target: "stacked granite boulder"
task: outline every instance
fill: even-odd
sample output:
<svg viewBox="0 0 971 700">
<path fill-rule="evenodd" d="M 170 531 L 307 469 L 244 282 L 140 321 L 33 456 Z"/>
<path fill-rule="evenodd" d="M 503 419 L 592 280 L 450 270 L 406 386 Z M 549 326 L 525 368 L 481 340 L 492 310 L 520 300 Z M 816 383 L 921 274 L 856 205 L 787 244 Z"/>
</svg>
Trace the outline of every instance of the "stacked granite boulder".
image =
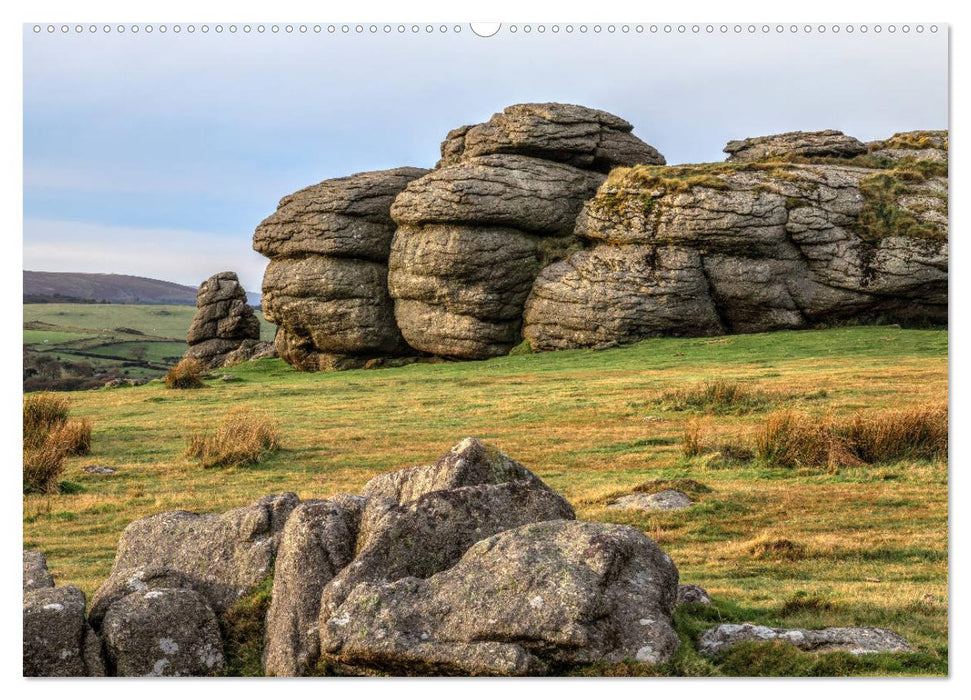
<svg viewBox="0 0 971 700">
<path fill-rule="evenodd" d="M 657 151 L 631 134 L 632 125 L 613 115 L 584 107 L 551 103 L 513 105 L 483 124 L 452 130 L 442 145 L 442 158 L 433 172 L 411 183 L 396 199 L 390 213 L 398 225 L 389 260 L 389 282 L 399 328 L 410 346 L 428 354 L 467 359 L 481 359 L 504 354 L 521 341 L 522 308 L 534 279 L 544 266 L 563 256 L 572 244 L 573 223 L 585 199 L 591 197 L 612 166 L 665 162 Z"/>
<path fill-rule="evenodd" d="M 549 350 L 632 342 L 648 336 L 741 333 L 801 328 L 848 319 L 946 323 L 948 266 L 946 166 L 902 160 L 896 168 L 861 167 L 848 155 L 861 150 L 825 131 L 816 151 L 832 153 L 844 148 L 848 164 L 803 162 L 811 135 L 801 134 L 791 162 L 779 162 L 778 140 L 754 140 L 744 149 L 732 144 L 730 163 L 666 168 L 639 167 L 615 170 L 578 216 L 575 233 L 589 246 L 542 270 L 525 305 L 523 333 L 534 349 Z M 761 153 L 768 161 L 738 162 L 746 151 Z"/>
<path fill-rule="evenodd" d="M 197 294 L 197 312 L 187 333 L 188 349 L 184 357 L 200 360 L 211 369 L 237 363 L 259 354 L 265 356 L 267 349 L 260 341 L 260 323 L 253 310 L 247 303 L 246 293 L 239 281 L 236 273 L 227 271 L 215 274 L 201 284 Z"/>
<path fill-rule="evenodd" d="M 394 321 L 394 310 L 387 283 L 387 263 L 395 227 L 389 213 L 393 199 L 412 181 L 425 174 L 427 170 L 405 167 L 391 170 L 364 173 L 324 181 L 283 198 L 276 212 L 259 224 L 254 236 L 253 248 L 271 259 L 264 276 L 262 307 L 267 320 L 279 326 L 275 343 L 280 357 L 300 369 L 313 370 L 362 366 L 369 361 L 415 354 L 404 341 Z"/>
</svg>

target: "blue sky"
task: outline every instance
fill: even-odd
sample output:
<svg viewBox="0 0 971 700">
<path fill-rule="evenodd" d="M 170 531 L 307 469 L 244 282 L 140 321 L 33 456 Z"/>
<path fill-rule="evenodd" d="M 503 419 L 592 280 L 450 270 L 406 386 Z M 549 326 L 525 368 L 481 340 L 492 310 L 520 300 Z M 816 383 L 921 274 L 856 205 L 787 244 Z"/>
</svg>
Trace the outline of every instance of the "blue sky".
<svg viewBox="0 0 971 700">
<path fill-rule="evenodd" d="M 251 232 L 285 194 L 328 177 L 401 165 L 433 166 L 444 134 L 458 125 L 483 121 L 509 103 L 558 100 L 606 109 L 632 122 L 637 135 L 660 150 L 671 163 L 723 160 L 721 149 L 728 140 L 783 131 L 835 128 L 868 141 L 899 131 L 948 127 L 948 65 L 946 32 L 804 34 L 657 34 L 501 33 L 486 40 L 468 32 L 386 34 L 192 34 L 36 34 L 24 28 L 24 268 L 31 269 L 139 274 L 195 285 L 217 270 L 235 269 L 248 290 L 258 291 L 266 260 L 251 250 Z"/>
</svg>

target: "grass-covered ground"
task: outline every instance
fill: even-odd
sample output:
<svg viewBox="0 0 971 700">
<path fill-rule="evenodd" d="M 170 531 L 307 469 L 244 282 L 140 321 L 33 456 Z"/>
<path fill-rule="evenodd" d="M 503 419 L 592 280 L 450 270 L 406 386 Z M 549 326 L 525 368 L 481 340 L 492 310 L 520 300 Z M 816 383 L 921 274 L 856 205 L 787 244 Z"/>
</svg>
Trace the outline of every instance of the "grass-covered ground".
<svg viewBox="0 0 971 700">
<path fill-rule="evenodd" d="M 23 345 L 29 356 L 28 365 L 38 365 L 36 357 L 53 358 L 61 365 L 61 376 L 70 376 L 79 362 L 101 371 L 114 371 L 132 378 L 152 378 L 164 374 L 165 368 L 176 363 L 186 350 L 186 334 L 196 311 L 194 306 L 172 305 L 102 304 L 51 303 L 49 304 L 23 304 Z M 257 310 L 261 322 L 263 339 L 272 341 L 275 327 L 265 321 Z"/>
<path fill-rule="evenodd" d="M 305 498 L 358 490 L 370 477 L 385 470 L 432 461 L 466 435 L 487 439 L 530 468 L 575 504 L 579 518 L 632 524 L 659 542 L 679 565 L 682 582 L 703 584 L 715 598 L 714 608 L 678 611 L 678 624 L 685 640 L 678 660 L 663 673 L 756 675 L 939 674 L 947 673 L 947 462 L 941 459 L 842 467 L 785 468 L 744 456 L 729 460 L 710 454 L 686 458 L 681 447 L 686 424 L 703 424 L 708 440 L 745 444 L 771 411 L 787 407 L 836 418 L 888 408 L 939 405 L 947 400 L 947 331 L 857 327 L 712 338 L 648 340 L 627 348 L 511 356 L 485 362 L 414 365 L 393 369 L 303 375 L 276 359 L 249 363 L 230 369 L 240 382 L 208 381 L 203 389 L 177 392 L 158 385 L 70 394 L 73 415 L 90 417 L 94 429 L 91 455 L 69 460 L 67 494 L 24 496 L 24 546 L 44 550 L 57 581 L 76 584 L 90 595 L 109 572 L 119 533 L 130 520 L 166 510 L 220 511 L 249 503 L 267 493 L 290 490 Z M 917 648 L 917 654 L 853 657 L 843 654 L 814 656 L 775 647 L 742 647 L 714 665 L 698 656 L 691 643 L 702 630 L 717 623 L 744 621 L 783 626 L 875 625 L 897 629 Z M 237 405 L 251 407 L 276 421 L 284 448 L 256 467 L 203 470 L 183 458 L 188 434 L 204 429 Z M 694 478 L 710 487 L 689 510 L 644 515 L 604 508 L 609 499 L 651 479 Z M 678 399 L 677 391 L 713 379 L 734 380 L 759 391 L 758 400 L 737 410 L 709 410 Z M 83 465 L 105 464 L 119 471 L 108 477 L 86 474 Z M 646 666 L 588 669 L 598 673 L 646 673 Z"/>
</svg>

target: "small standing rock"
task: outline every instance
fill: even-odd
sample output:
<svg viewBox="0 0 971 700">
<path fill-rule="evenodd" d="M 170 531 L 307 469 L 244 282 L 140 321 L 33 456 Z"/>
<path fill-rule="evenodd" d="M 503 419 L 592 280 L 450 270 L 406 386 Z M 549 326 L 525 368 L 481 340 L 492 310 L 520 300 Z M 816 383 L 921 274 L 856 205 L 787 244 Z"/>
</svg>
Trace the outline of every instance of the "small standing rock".
<svg viewBox="0 0 971 700">
<path fill-rule="evenodd" d="M 711 605 L 712 601 L 707 591 L 701 586 L 692 584 L 678 585 L 676 605 L 692 604 L 705 605 Z"/>
</svg>

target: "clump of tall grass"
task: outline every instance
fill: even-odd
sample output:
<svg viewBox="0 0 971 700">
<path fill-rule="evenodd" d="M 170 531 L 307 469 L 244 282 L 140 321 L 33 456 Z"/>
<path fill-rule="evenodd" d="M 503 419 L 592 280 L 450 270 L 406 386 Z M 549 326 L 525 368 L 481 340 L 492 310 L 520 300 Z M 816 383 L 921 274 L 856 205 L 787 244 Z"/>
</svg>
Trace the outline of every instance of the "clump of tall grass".
<svg viewBox="0 0 971 700">
<path fill-rule="evenodd" d="M 191 358 L 185 358 L 177 364 L 169 369 L 165 377 L 165 384 L 167 388 L 174 389 L 192 389 L 204 387 L 201 377 L 206 370 L 205 364 L 199 360 Z"/>
<path fill-rule="evenodd" d="M 855 466 L 909 459 L 946 459 L 948 443 L 948 412 L 946 406 L 916 407 L 857 414 L 849 418 L 819 417 L 795 411 L 776 412 L 767 417 L 755 435 L 755 454 L 762 460 L 782 467 Z"/>
<path fill-rule="evenodd" d="M 763 535 L 748 543 L 745 549 L 750 556 L 756 559 L 786 560 L 792 561 L 804 558 L 807 554 L 807 548 L 803 544 L 786 538 Z"/>
<path fill-rule="evenodd" d="M 738 414 L 754 412 L 766 409 L 772 403 L 773 397 L 768 393 L 745 382 L 726 380 L 714 380 L 668 392 L 661 396 L 660 401 L 668 410 L 681 411 L 694 411 L 702 413 L 725 414 L 734 413 Z"/>
<path fill-rule="evenodd" d="M 91 446 L 91 424 L 87 418 L 73 419 L 68 418 L 69 403 L 66 398 L 53 394 L 27 394 L 23 400 L 23 493 L 53 493 L 57 491 L 65 468 L 64 461 L 68 456 L 88 454 Z"/>
<path fill-rule="evenodd" d="M 212 433 L 198 433 L 190 436 L 185 453 L 186 457 L 196 462 L 203 468 L 209 468 L 253 465 L 259 463 L 269 454 L 280 448 L 278 427 L 269 419 L 246 408 L 237 408 L 227 414 Z"/>
</svg>

